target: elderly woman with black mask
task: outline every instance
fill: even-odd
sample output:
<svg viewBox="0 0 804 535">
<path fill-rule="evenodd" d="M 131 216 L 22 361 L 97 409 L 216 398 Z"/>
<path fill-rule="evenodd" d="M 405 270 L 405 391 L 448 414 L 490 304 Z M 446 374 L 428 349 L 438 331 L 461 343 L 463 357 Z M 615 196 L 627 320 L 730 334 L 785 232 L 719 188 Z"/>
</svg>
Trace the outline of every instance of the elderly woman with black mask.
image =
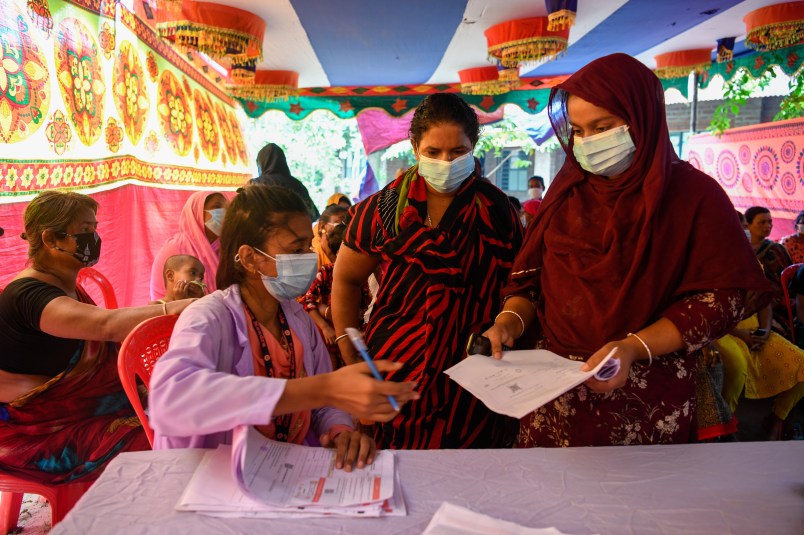
<svg viewBox="0 0 804 535">
<path fill-rule="evenodd" d="M 116 342 L 121 342 L 133 328 L 145 319 L 165 314 L 179 314 L 193 299 L 186 299 L 163 304 L 108 310 L 96 306 L 76 281 L 79 270 L 97 263 L 101 249 L 101 240 L 97 231 L 97 202 L 88 196 L 71 192 L 47 191 L 30 202 L 24 214 L 25 233 L 21 236 L 28 241 L 30 265 L 19 273 L 0 294 L 0 405 L 0 472 L 48 484 L 58 484 L 96 478 L 110 459 L 121 451 L 150 449 L 148 440 L 127 399 L 118 378 Z"/>
</svg>

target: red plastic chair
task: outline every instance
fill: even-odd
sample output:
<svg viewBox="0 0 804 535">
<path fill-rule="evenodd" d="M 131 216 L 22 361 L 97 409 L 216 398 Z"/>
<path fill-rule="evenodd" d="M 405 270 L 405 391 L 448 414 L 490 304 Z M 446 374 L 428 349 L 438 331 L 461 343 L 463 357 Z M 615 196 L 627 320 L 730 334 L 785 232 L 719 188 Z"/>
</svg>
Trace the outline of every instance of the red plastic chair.
<svg viewBox="0 0 804 535">
<path fill-rule="evenodd" d="M 51 521 L 53 526 L 59 523 L 91 485 L 94 481 L 78 482 L 53 486 L 26 480 L 12 475 L 0 475 L 0 534 L 8 533 L 16 528 L 19 517 L 23 494 L 28 493 L 40 495 L 48 500 L 51 510 Z"/>
<path fill-rule="evenodd" d="M 87 267 L 81 269 L 78 274 L 77 283 L 81 286 L 86 289 L 86 282 L 90 281 L 95 283 L 99 287 L 104 300 L 105 309 L 114 309 L 118 308 L 118 304 L 112 284 L 105 276 L 93 268 Z"/>
<path fill-rule="evenodd" d="M 146 388 L 149 387 L 151 374 L 155 363 L 167 350 L 170 338 L 178 316 L 173 315 L 155 317 L 144 321 L 132 330 L 122 343 L 118 358 L 118 372 L 122 385 L 127 396 L 142 424 L 151 445 L 153 445 L 153 432 L 148 423 L 139 395 L 136 380 L 138 376 Z"/>
<path fill-rule="evenodd" d="M 798 270 L 803 264 L 799 263 L 797 264 L 793 264 L 784 269 L 781 274 L 781 283 L 786 306 L 787 308 L 791 336 L 791 340 L 795 345 L 795 330 L 793 310 L 791 300 L 789 293 L 789 287 Z"/>
</svg>

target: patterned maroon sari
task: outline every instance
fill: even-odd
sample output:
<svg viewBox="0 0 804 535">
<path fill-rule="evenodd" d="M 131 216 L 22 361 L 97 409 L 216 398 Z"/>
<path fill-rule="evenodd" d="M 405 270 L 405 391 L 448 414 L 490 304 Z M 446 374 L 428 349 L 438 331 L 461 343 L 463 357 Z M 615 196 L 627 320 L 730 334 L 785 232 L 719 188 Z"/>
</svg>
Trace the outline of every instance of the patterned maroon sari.
<svg viewBox="0 0 804 535">
<path fill-rule="evenodd" d="M 117 369 L 117 347 L 111 342 L 84 341 L 66 370 L 40 386 L 8 403 L 0 403 L 0 471 L 46 484 L 69 483 L 78 480 L 92 480 L 98 477 L 108 461 L 121 451 L 134 451 L 150 449 L 147 438 L 120 384 Z M 94 304 L 82 288 L 76 287 L 79 301 Z"/>
<path fill-rule="evenodd" d="M 389 423 L 373 426 L 377 447 L 399 449 L 471 448 L 496 448 L 511 443 L 517 422 L 490 411 L 478 400 L 449 379 L 443 371 L 465 358 L 465 344 L 468 336 L 491 324 L 500 306 L 500 290 L 509 272 L 522 240 L 521 226 L 513 207 L 501 191 L 480 176 L 478 164 L 474 173 L 461 185 L 436 229 L 426 226 L 426 191 L 424 181 L 414 166 L 381 191 L 352 208 L 353 217 L 344 239 L 345 245 L 364 254 L 379 255 L 387 265 L 366 333 L 367 344 L 374 358 L 403 362 L 406 366 L 388 376 L 388 380 L 417 382 L 422 399 L 405 405 L 399 415 Z"/>
</svg>

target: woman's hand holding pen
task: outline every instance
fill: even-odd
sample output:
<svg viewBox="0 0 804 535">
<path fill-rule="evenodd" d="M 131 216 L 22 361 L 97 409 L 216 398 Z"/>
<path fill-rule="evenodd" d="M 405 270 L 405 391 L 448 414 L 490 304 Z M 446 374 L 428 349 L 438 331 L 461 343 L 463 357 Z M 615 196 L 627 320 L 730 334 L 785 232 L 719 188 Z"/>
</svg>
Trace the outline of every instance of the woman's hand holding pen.
<svg viewBox="0 0 804 535">
<path fill-rule="evenodd" d="M 391 405 L 388 396 L 394 397 L 401 407 L 407 401 L 419 399 L 420 395 L 414 389 L 417 383 L 409 382 L 402 383 L 390 381 L 380 381 L 373 378 L 369 366 L 365 363 L 359 363 L 340 368 L 331 374 L 333 380 L 329 388 L 329 394 L 332 398 L 331 405 L 363 419 L 381 422 L 389 421 L 397 415 L 397 411 Z M 381 360 L 373 362 L 381 374 L 395 371 L 401 368 L 403 364 Z"/>
</svg>

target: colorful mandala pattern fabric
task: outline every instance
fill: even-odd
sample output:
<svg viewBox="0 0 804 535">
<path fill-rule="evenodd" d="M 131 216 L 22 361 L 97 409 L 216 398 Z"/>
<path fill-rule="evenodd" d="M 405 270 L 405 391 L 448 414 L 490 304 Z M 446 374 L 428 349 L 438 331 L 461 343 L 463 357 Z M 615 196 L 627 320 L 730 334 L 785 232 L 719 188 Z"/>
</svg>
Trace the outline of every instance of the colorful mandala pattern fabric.
<svg viewBox="0 0 804 535">
<path fill-rule="evenodd" d="M 46 136 L 52 148 L 57 155 L 62 155 L 67 149 L 72 136 L 71 128 L 61 110 L 57 110 L 53 115 L 45 130 Z"/>
<path fill-rule="evenodd" d="M 138 145 L 142 137 L 150 106 L 145 84 L 145 74 L 137 52 L 133 45 L 128 41 L 121 41 L 119 52 L 114 65 L 113 76 L 113 91 L 114 101 L 126 133 L 133 145 Z"/>
<path fill-rule="evenodd" d="M 105 85 L 102 73 L 98 46 L 92 33 L 84 23 L 74 17 L 62 20 L 58 28 L 55 45 L 56 73 L 63 98 L 77 135 L 82 143 L 89 146 L 98 141 L 103 130 Z"/>
<path fill-rule="evenodd" d="M 171 71 L 163 70 L 159 78 L 158 90 L 159 100 L 157 108 L 160 126 L 164 137 L 175 153 L 180 156 L 185 156 L 189 154 L 192 148 L 193 126 L 193 118 L 189 101 L 181 82 Z"/>
<path fill-rule="evenodd" d="M 210 98 L 202 92 L 196 89 L 193 94 L 196 121 L 199 143 L 203 152 L 210 161 L 216 161 L 220 150 L 220 137 L 217 123 Z"/>
<path fill-rule="evenodd" d="M 804 118 L 769 123 L 727 131 L 719 139 L 708 133 L 694 136 L 689 140 L 688 162 L 717 180 L 729 196 L 737 209 L 743 210 L 751 206 L 764 206 L 772 210 L 775 222 L 774 226 L 788 231 L 799 210 L 804 209 Z"/>
<path fill-rule="evenodd" d="M 36 131 L 43 123 L 48 110 L 50 100 L 49 77 L 45 56 L 35 39 L 35 34 L 26 21 L 26 17 L 12 1 L 0 1 L 0 40 L 0 143 L 14 143 L 24 140 Z"/>
<path fill-rule="evenodd" d="M 248 165 L 248 154 L 238 120 L 233 110 L 228 110 L 228 119 L 233 138 L 236 151 L 242 163 Z M 232 157 L 232 163 L 235 163 L 236 158 Z"/>
<path fill-rule="evenodd" d="M 227 112 L 221 104 L 216 102 L 215 105 L 216 116 L 217 116 L 225 151 L 222 155 L 223 164 L 227 164 L 227 160 L 233 164 L 236 164 L 238 157 L 237 150 L 237 146 Z"/>
</svg>

